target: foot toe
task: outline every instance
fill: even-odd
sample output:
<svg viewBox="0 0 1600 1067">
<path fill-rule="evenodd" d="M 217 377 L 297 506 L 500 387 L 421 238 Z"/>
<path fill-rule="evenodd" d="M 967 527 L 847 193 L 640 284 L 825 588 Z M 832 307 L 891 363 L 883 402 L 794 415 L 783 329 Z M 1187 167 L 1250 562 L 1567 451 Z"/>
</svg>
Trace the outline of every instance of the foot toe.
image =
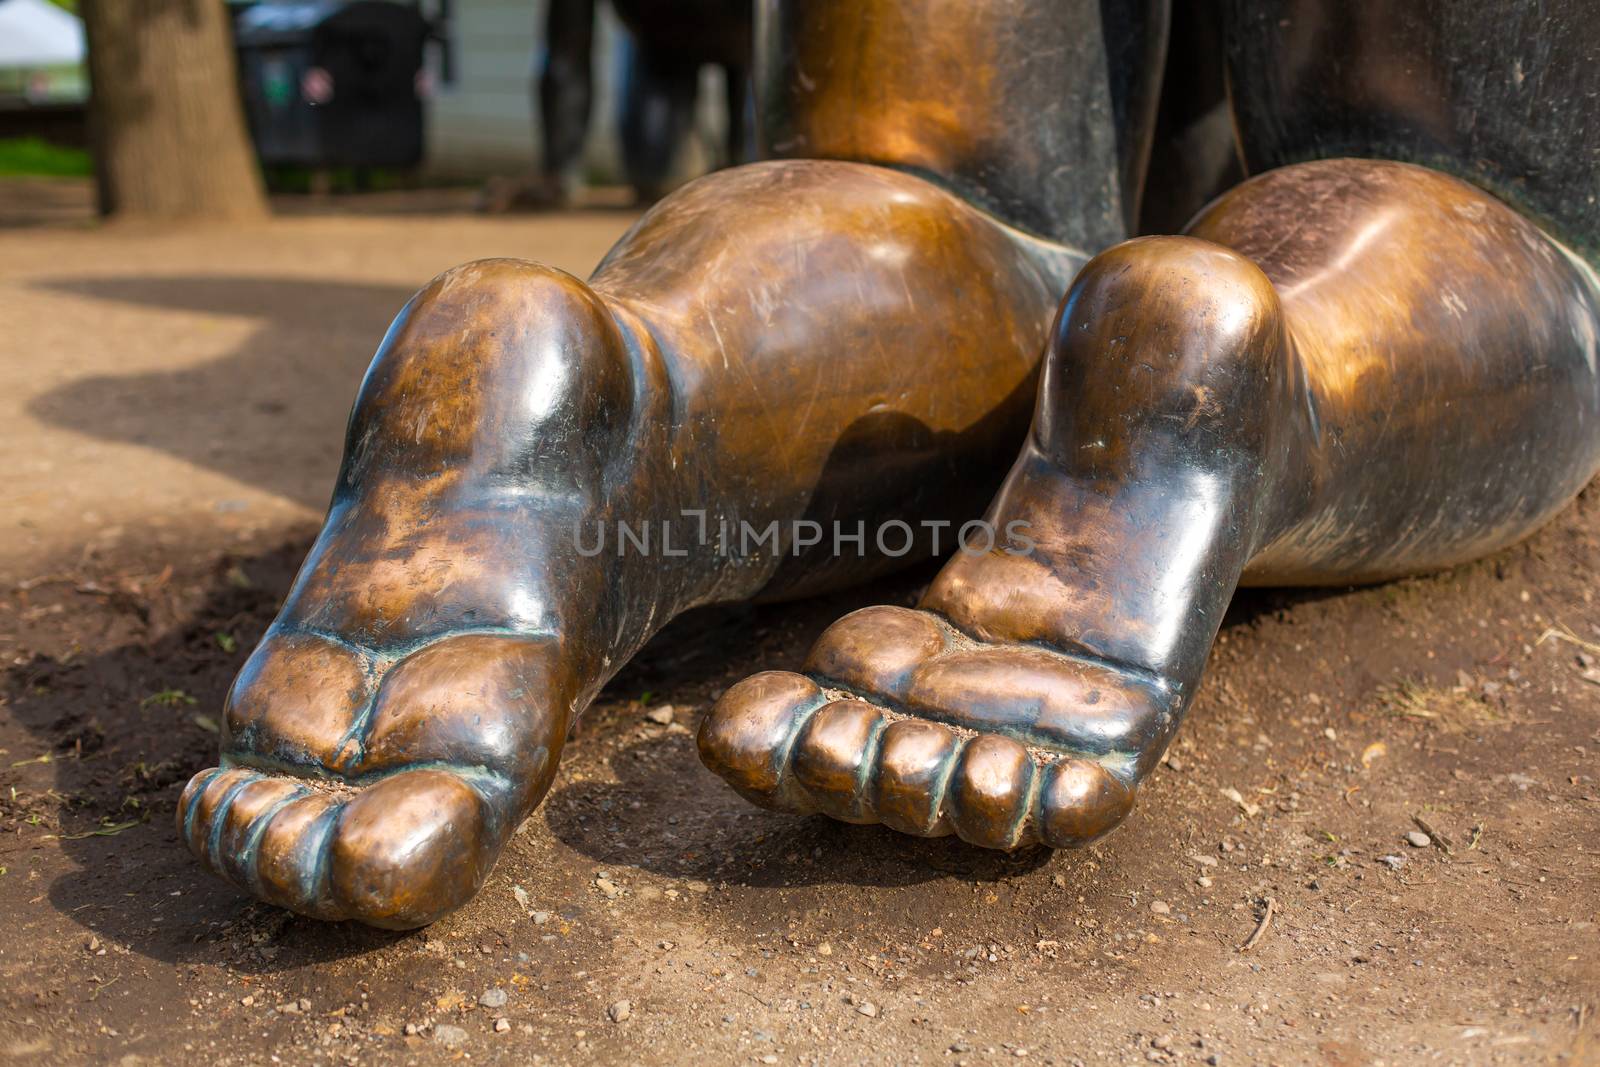
<svg viewBox="0 0 1600 1067">
<path fill-rule="evenodd" d="M 992 645 L 965 638 L 929 612 L 882 606 L 854 612 L 827 630 L 807 660 L 807 676 L 783 672 L 760 673 L 727 690 L 702 725 L 699 748 L 705 763 L 744 796 L 766 807 L 802 814 L 819 812 L 850 823 L 881 822 L 899 831 L 927 838 L 952 834 L 981 847 L 1009 849 L 1041 843 L 1056 847 L 1080 846 L 1113 828 L 1131 810 L 1138 775 L 1158 756 L 1175 716 L 1175 698 L 1158 680 L 1111 665 L 1034 646 Z"/>
<path fill-rule="evenodd" d="M 742 796 L 761 807 L 804 813 L 814 810 L 804 792 L 795 787 L 789 769 L 790 752 L 806 716 L 826 701 L 818 685 L 796 673 L 774 671 L 757 673 L 727 690 L 703 722 L 697 738 L 702 761 Z"/>
<path fill-rule="evenodd" d="M 825 705 L 807 718 L 794 743 L 790 763 L 796 782 L 810 799 L 814 810 L 848 822 L 876 822 L 867 795 L 868 777 L 873 768 L 878 738 L 884 726 L 883 716 L 872 705 L 856 700 L 840 700 Z"/>
<path fill-rule="evenodd" d="M 1079 847 L 1107 833 L 1124 819 L 1133 806 L 1136 790 L 1099 764 L 1084 759 L 1063 759 L 1044 769 L 1037 805 L 1037 834 L 1043 843 L 1055 848 Z"/>
<path fill-rule="evenodd" d="M 954 832 L 954 827 L 943 809 L 947 787 L 960 746 L 960 739 L 948 727 L 919 720 L 906 719 L 891 722 L 884 731 L 879 750 L 878 767 L 873 795 L 873 808 L 882 823 L 901 832 L 924 837 L 944 836 Z"/>
<path fill-rule="evenodd" d="M 235 884 L 255 889 L 258 883 L 255 872 L 262 835 L 280 810 L 310 792 L 303 784 L 292 779 L 277 776 L 256 775 L 232 794 L 224 810 L 212 814 L 210 818 L 208 861 L 210 866 Z"/>
<path fill-rule="evenodd" d="M 256 894 L 262 900 L 315 918 L 334 919 L 346 917 L 328 892 L 326 855 L 342 806 L 341 800 L 332 792 L 302 787 L 301 792 L 277 811 L 265 814 L 256 833 L 254 854 L 237 857 L 231 869 L 225 868 L 217 872 Z"/>
<path fill-rule="evenodd" d="M 964 746 L 949 789 L 951 820 L 959 837 L 972 844 L 995 849 L 1012 849 L 1022 844 L 1036 764 L 1026 749 L 1016 741 L 993 734 L 980 734 L 968 741 Z"/>
<path fill-rule="evenodd" d="M 373 925 L 401 929 L 426 925 L 460 905 L 474 894 L 491 867 L 504 834 L 491 834 L 485 823 L 485 805 L 473 788 L 452 772 L 422 769 L 399 773 L 361 791 L 339 814 L 329 849 L 329 890 L 344 914 Z"/>
</svg>

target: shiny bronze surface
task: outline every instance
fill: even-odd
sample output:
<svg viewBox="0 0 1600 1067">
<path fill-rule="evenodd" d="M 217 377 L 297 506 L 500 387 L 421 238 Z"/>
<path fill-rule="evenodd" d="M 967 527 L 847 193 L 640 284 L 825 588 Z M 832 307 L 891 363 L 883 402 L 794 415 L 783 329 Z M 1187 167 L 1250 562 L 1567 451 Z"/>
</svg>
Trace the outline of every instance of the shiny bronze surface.
<svg viewBox="0 0 1600 1067">
<path fill-rule="evenodd" d="M 361 389 L 329 518 L 275 625 L 242 672 L 227 706 L 223 766 L 195 777 L 179 810 L 184 836 L 209 865 L 258 896 L 309 914 L 401 927 L 428 923 L 474 893 L 510 832 L 549 789 L 569 726 L 604 682 L 670 617 L 697 604 L 800 594 L 863 579 L 933 551 L 926 522 L 977 515 L 1033 404 L 1033 428 L 986 516 L 987 527 L 1024 535 L 955 552 L 916 608 L 873 607 L 844 618 L 819 639 L 801 673 L 763 672 L 730 688 L 701 727 L 701 756 L 740 793 L 762 805 L 1000 848 L 1087 843 L 1122 820 L 1191 703 L 1226 604 L 1240 583 L 1348 584 L 1452 565 L 1523 538 L 1569 500 L 1600 467 L 1599 290 L 1590 267 L 1561 243 L 1594 236 L 1587 210 L 1554 194 L 1587 174 L 1570 162 L 1504 193 L 1537 222 L 1484 190 L 1519 182 L 1505 95 L 1484 119 L 1460 79 L 1496 57 L 1460 43 L 1479 22 L 1440 13 L 1437 50 L 1397 31 L 1352 73 L 1294 48 L 1305 25 L 1382 24 L 1386 5 L 1230 1 L 1223 33 L 1246 161 L 1278 165 L 1213 202 L 1182 235 L 1111 246 L 1133 215 L 1152 107 L 1158 55 L 1165 5 L 1126 5 L 1103 23 L 1096 2 L 820 1 L 761 5 L 757 21 L 766 146 L 783 159 L 716 174 L 665 200 L 620 242 L 588 283 L 520 260 L 472 263 L 435 279 L 396 319 Z M 1446 74 L 1435 137 L 1365 135 L 1351 100 L 1423 99 L 1408 85 L 1407 48 Z M 877 539 L 802 541 L 797 523 L 879 530 L 903 522 L 912 548 L 896 556 Z M 1347 152 L 1435 163 L 1315 158 L 1349 125 Z M 1587 131 L 1592 110 L 1529 127 Z M 1313 97 L 1335 78 L 1355 79 L 1321 112 Z M 1552 83 L 1527 97 L 1559 110 Z"/>
<path fill-rule="evenodd" d="M 1139 238 L 1097 255 L 1076 278 L 1053 331 L 1030 438 L 986 517 L 992 529 L 1024 524 L 1032 550 L 957 552 L 913 610 L 871 607 L 842 619 L 820 638 L 801 675 L 765 673 L 727 691 L 701 728 L 701 756 L 742 794 L 762 806 L 884 824 L 922 837 L 952 833 L 983 847 L 1083 844 L 1120 822 L 1190 705 L 1227 603 L 1239 584 L 1362 583 L 1463 562 L 1524 538 L 1569 501 L 1600 470 L 1600 293 L 1593 270 L 1528 220 L 1482 191 L 1435 171 L 1389 161 L 1337 160 L 1280 168 L 1240 185 L 1206 210 L 1185 237 Z M 845 700 L 855 717 L 918 727 L 914 745 L 883 745 L 879 733 L 811 729 Z M 849 772 L 821 776 L 800 771 L 820 759 Z"/>
<path fill-rule="evenodd" d="M 1076 278 L 1053 333 L 1030 437 L 987 516 L 990 527 L 1025 527 L 1030 549 L 955 553 L 914 610 L 869 607 L 825 632 L 800 675 L 766 674 L 728 690 L 701 728 L 701 756 L 752 801 L 782 810 L 836 812 L 928 837 L 951 832 L 986 847 L 1081 844 L 1117 824 L 1191 703 L 1224 610 L 1237 584 L 1360 583 L 1460 563 L 1524 538 L 1572 498 L 1600 467 L 1597 283 L 1589 264 L 1600 230 L 1594 193 L 1600 153 L 1595 24 L 1585 4 L 1359 0 L 1208 0 L 1183 9 L 1187 48 L 1212 35 L 1225 52 L 1231 115 L 1246 166 L 1267 171 L 1212 202 L 1181 237 L 1136 240 L 1099 254 Z M 816 742 L 806 725 L 841 696 L 898 724 L 921 723 L 913 752 L 871 741 L 828 758 L 860 768 L 851 784 L 799 776 Z M 1164 104 L 1168 134 L 1213 149 L 1210 93 Z M 1191 202 L 1222 171 L 1200 159 L 1169 161 L 1155 187 L 1176 204 Z M 1174 58 L 1176 92 L 1214 85 L 1206 55 Z M 1147 219 L 1177 209 L 1146 204 Z"/>
<path fill-rule="evenodd" d="M 1600 24 L 1589 0 L 1403 0 L 1201 0 L 1221 13 L 1237 138 L 1249 173 L 1316 158 L 1354 156 L 1414 162 L 1468 179 L 1532 217 L 1546 230 L 1593 260 L 1600 251 L 1600 84 Z"/>
<path fill-rule="evenodd" d="M 866 578 L 933 553 L 931 520 L 957 522 L 979 512 L 1024 433 L 1053 309 L 1086 256 L 968 203 L 963 158 L 928 156 L 912 172 L 848 159 L 787 159 L 723 171 L 680 190 L 644 216 L 587 282 L 520 260 L 479 261 L 441 275 L 395 319 L 359 391 L 330 515 L 276 622 L 239 676 L 226 707 L 222 768 L 196 776 L 179 807 L 185 839 L 210 867 L 261 898 L 311 915 L 399 927 L 423 925 L 465 901 L 483 880 L 507 837 L 549 789 L 569 727 L 604 682 L 664 623 L 689 607 L 720 601 L 796 595 Z M 997 190 L 1025 190 L 1037 165 L 1089 167 L 1097 180 L 1052 195 L 1063 216 L 1100 219 L 1079 235 L 1103 242 L 1123 236 L 1116 212 L 1116 138 L 1101 69 L 1048 84 L 1076 125 L 1047 138 L 1053 155 L 990 160 L 984 172 Z M 869 703 L 836 700 L 811 721 L 797 774 L 846 819 L 872 807 L 843 793 L 882 717 Z M 880 70 L 936 45 L 943 61 L 956 42 L 920 33 L 956 8 L 931 0 L 846 9 L 828 4 L 827 34 L 857 26 L 852 62 Z M 1029 84 L 1001 78 L 938 127 L 967 146 L 1019 140 Z M 1009 801 L 1000 779 L 1027 769 L 1012 750 L 970 754 L 964 804 L 985 813 Z M 996 70 L 1057 40 L 1029 41 L 1041 4 L 998 5 L 984 21 L 1012 52 L 982 51 Z M 769 80 L 799 86 L 812 74 L 793 66 L 840 45 L 772 9 L 798 53 L 769 60 Z M 803 522 L 849 531 L 894 520 L 909 524 L 910 550 L 890 550 L 870 536 L 836 552 L 830 535 L 808 545 Z M 910 723 L 893 735 L 907 803 L 902 817 L 915 821 L 918 730 Z M 802 123 L 811 107 L 850 111 L 852 97 L 833 82 L 820 99 L 783 104 Z M 1076 32 L 1094 32 L 1092 1 L 1061 4 Z M 873 158 L 861 145 L 826 145 L 814 155 Z M 734 769 L 758 789 L 765 769 Z M 903 127 L 914 141 L 928 128 L 908 117 Z"/>
<path fill-rule="evenodd" d="M 1066 250 L 1018 235 L 919 178 L 854 163 L 791 161 L 725 171 L 686 188 L 646 216 L 597 271 L 591 284 L 520 260 L 481 261 L 446 273 L 419 294 L 395 322 L 368 374 L 353 414 L 340 484 L 325 527 L 273 628 L 238 678 L 225 715 L 224 774 L 197 777 L 182 808 L 189 839 L 213 867 L 270 900 L 312 914 L 400 926 L 426 923 L 471 895 L 509 833 L 549 788 L 570 721 L 640 645 L 675 614 L 695 605 L 859 580 L 902 562 L 874 551 L 835 557 L 736 536 L 724 554 L 697 536 L 707 514 L 758 531 L 813 515 L 843 522 L 963 517 L 977 509 L 1024 422 L 1051 308 L 1080 259 Z M 238 789 L 273 782 L 271 806 L 239 806 Z M 886 471 L 905 488 L 881 492 Z"/>
<path fill-rule="evenodd" d="M 1131 231 L 1149 152 L 1168 20 L 1168 0 L 1128 0 L 1112 5 L 1074 0 L 810 0 L 793 3 L 759 0 L 756 45 L 762 151 L 778 158 L 841 158 L 876 163 L 926 175 L 1020 228 L 1079 248 L 1098 249 Z"/>
</svg>

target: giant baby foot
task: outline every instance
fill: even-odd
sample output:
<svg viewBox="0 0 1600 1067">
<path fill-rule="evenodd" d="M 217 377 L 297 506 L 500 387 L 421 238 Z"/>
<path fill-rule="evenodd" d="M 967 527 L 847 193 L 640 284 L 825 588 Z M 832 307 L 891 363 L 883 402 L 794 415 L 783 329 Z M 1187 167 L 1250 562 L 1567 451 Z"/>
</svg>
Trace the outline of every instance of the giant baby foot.
<svg viewBox="0 0 1600 1067">
<path fill-rule="evenodd" d="M 1509 209 L 1475 188 L 1418 167 L 1357 159 L 1290 166 L 1252 179 L 1212 204 L 1192 228 L 1201 237 L 1132 240 L 1095 258 L 1071 287 L 1050 343 L 1031 436 L 988 515 L 990 530 L 1027 530 L 1027 551 L 958 552 L 940 573 L 916 612 L 877 608 L 845 619 L 824 635 L 801 675 L 763 674 L 729 690 L 700 735 L 704 760 L 745 795 L 773 807 L 888 823 L 913 834 L 956 833 L 983 844 L 1064 843 L 1109 827 L 1159 755 L 1193 696 L 1227 602 L 1239 581 L 1343 585 L 1449 566 L 1524 538 L 1581 490 L 1600 465 L 1594 349 L 1600 302 L 1593 271 Z M 1069 833 L 1052 829 L 1064 810 L 1081 813 Z"/>
<path fill-rule="evenodd" d="M 471 897 L 486 876 L 506 839 L 548 790 L 571 719 L 603 670 L 579 597 L 603 577 L 575 552 L 569 515 L 603 482 L 613 435 L 627 432 L 631 385 L 619 329 L 593 293 L 573 278 L 526 263 L 496 260 L 450 271 L 418 296 L 390 332 L 357 402 L 343 473 L 328 520 L 278 619 L 240 672 L 225 709 L 221 768 L 195 776 L 177 812 L 183 837 L 209 867 L 260 898 L 316 917 L 357 919 L 383 927 L 427 924 Z M 540 463 L 528 453 L 548 448 L 560 462 Z"/>
<path fill-rule="evenodd" d="M 744 796 L 767 807 L 884 824 L 919 837 L 951 834 L 990 848 L 1081 845 L 1114 827 L 1130 810 L 1139 781 L 1153 768 L 1190 700 L 1224 609 L 1259 534 L 1258 493 L 1271 434 L 1248 414 L 1281 387 L 1281 325 L 1271 284 L 1249 261 L 1220 247 L 1186 239 L 1153 239 L 1121 245 L 1090 262 L 1068 295 L 1049 350 L 1033 435 L 990 511 L 983 543 L 961 547 L 915 610 L 876 606 L 845 617 L 823 634 L 799 674 L 776 672 L 754 676 L 726 692 L 701 727 L 701 758 Z"/>
</svg>

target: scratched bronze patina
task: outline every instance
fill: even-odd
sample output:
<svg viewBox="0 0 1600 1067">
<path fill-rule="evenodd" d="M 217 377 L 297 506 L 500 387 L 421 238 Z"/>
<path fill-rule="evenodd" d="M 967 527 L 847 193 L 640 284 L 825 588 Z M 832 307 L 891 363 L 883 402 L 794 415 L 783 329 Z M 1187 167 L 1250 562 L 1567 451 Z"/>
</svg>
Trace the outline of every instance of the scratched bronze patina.
<svg viewBox="0 0 1600 1067">
<path fill-rule="evenodd" d="M 1225 607 L 1239 583 L 1355 583 L 1448 566 L 1523 538 L 1569 501 L 1600 466 L 1597 287 L 1585 257 L 1594 246 L 1599 74 L 1580 0 L 1529 8 L 1512 0 L 1228 0 L 1216 7 L 1247 180 L 1207 207 L 1181 236 L 1124 240 L 1138 214 L 1167 34 L 1165 3 L 1102 5 L 1096 0 L 767 0 L 758 6 L 756 51 L 763 162 L 695 181 L 646 214 L 586 282 L 522 260 L 479 261 L 442 275 L 411 300 L 385 338 L 354 406 L 342 472 L 326 525 L 282 611 L 230 693 L 220 768 L 196 776 L 179 807 L 182 832 L 207 865 L 263 899 L 312 915 L 404 928 L 429 922 L 471 898 L 511 832 L 549 789 L 569 726 L 618 667 L 675 614 L 708 602 L 810 594 L 928 556 L 936 521 L 986 520 L 1026 539 L 954 554 L 916 609 L 873 607 L 841 619 L 817 642 L 802 673 L 761 673 L 727 691 L 699 735 L 705 762 L 756 803 L 999 847 L 1082 844 L 1122 820 L 1192 700 Z M 806 521 L 872 529 L 898 519 L 918 541 L 895 556 L 874 536 L 842 553 L 833 542 L 722 545 L 716 531 Z"/>
</svg>

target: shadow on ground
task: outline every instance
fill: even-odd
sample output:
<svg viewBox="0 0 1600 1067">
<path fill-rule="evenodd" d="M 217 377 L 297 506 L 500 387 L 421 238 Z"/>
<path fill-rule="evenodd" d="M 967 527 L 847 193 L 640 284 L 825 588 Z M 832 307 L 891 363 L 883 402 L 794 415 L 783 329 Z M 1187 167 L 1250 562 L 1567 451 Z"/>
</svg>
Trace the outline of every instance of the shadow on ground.
<svg viewBox="0 0 1600 1067">
<path fill-rule="evenodd" d="M 996 881 L 1031 872 L 1053 861 L 1061 875 L 1074 884 L 1087 852 L 1054 853 L 1042 848 L 1002 853 L 965 844 L 956 838 L 920 840 L 876 826 L 852 826 L 821 817 L 800 817 L 763 811 L 747 804 L 700 765 L 693 734 L 703 713 L 726 686 L 758 670 L 799 668 L 806 652 L 825 627 L 849 610 L 877 603 L 911 604 L 938 568 L 929 566 L 849 593 L 794 604 L 710 609 L 685 616 L 662 633 L 612 682 L 600 703 L 632 700 L 637 717 L 639 696 L 688 701 L 695 710 L 688 732 L 665 735 L 649 727 L 619 727 L 603 708 L 579 727 L 609 733 L 618 750 L 606 765 L 614 781 L 558 782 L 538 815 L 565 845 L 600 864 L 635 866 L 666 877 L 707 879 L 758 888 L 834 883 L 857 885 L 911 885 L 948 875 L 971 881 Z M 1225 618 L 1225 629 L 1247 629 L 1263 616 L 1284 614 L 1298 604 L 1342 596 L 1348 590 L 1273 590 L 1241 590 Z"/>
<path fill-rule="evenodd" d="M 241 345 L 221 358 L 175 371 L 82 378 L 32 400 L 28 413 L 48 423 L 98 439 L 148 447 L 315 508 L 324 506 L 350 406 L 363 373 L 390 320 L 413 294 L 408 288 L 317 279 L 193 277 L 60 279 L 39 284 L 39 288 L 94 300 L 209 316 L 253 320 L 260 325 Z M 249 442 L 274 442 L 269 455 Z"/>
</svg>

